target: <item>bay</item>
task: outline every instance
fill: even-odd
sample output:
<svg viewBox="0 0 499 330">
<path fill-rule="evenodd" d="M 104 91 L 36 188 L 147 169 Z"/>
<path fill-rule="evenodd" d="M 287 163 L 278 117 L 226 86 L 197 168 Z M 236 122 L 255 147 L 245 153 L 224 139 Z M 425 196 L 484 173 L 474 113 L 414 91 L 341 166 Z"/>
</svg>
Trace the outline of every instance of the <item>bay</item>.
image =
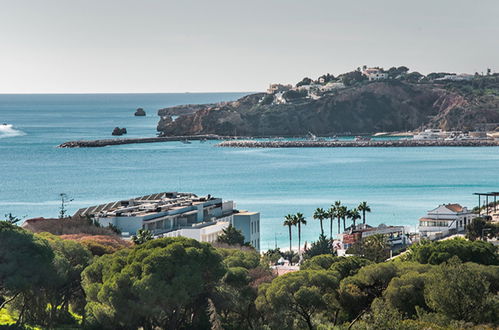
<svg viewBox="0 0 499 330">
<path fill-rule="evenodd" d="M 56 145 L 70 140 L 110 138 L 111 130 L 116 126 L 128 128 L 127 137 L 148 137 L 156 135 L 157 109 L 172 105 L 235 100 L 246 93 L 178 94 L 86 94 L 64 95 L 0 95 L 0 124 L 6 123 L 14 127 L 0 130 L 0 215 L 7 213 L 29 217 L 56 217 L 60 207 L 59 193 L 65 193 L 73 200 L 68 207 L 70 213 L 81 207 L 164 191 L 178 191 L 193 192 L 199 195 L 209 194 L 236 201 L 238 208 L 261 212 L 261 245 L 263 249 L 288 246 L 287 228 L 282 226 L 283 217 L 288 213 L 303 212 L 309 222 L 304 229 L 302 241 L 310 242 L 318 237 L 319 225 L 311 216 L 316 207 L 326 208 L 337 199 L 351 208 L 366 200 L 373 210 L 366 218 L 371 225 L 388 224 L 415 227 L 418 219 L 428 210 L 442 203 L 460 203 L 471 208 L 478 203 L 472 192 L 499 191 L 499 149 L 486 147 L 366 148 L 231 149 L 215 147 L 213 142 L 185 144 L 178 142 L 113 146 L 87 149 L 57 149 Z M 147 117 L 133 117 L 136 107 L 144 107 Z"/>
</svg>

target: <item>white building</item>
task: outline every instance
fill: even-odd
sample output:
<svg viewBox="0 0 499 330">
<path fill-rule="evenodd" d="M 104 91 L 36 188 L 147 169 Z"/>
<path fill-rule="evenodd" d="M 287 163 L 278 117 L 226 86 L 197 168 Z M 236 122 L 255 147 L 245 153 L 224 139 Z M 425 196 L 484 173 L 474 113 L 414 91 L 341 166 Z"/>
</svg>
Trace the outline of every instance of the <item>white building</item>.
<svg viewBox="0 0 499 330">
<path fill-rule="evenodd" d="M 325 85 L 320 87 L 320 90 L 324 92 L 327 91 L 335 90 L 345 88 L 345 85 L 341 82 L 330 82 Z"/>
<path fill-rule="evenodd" d="M 443 77 L 435 79 L 436 80 L 441 80 L 460 81 L 468 81 L 474 79 L 474 75 L 468 74 L 464 74 L 464 73 L 462 74 L 452 74 L 446 75 Z"/>
<path fill-rule="evenodd" d="M 258 212 L 249 212 L 236 210 L 232 201 L 224 201 L 220 198 L 216 198 L 209 195 L 205 197 L 200 197 L 190 193 L 164 192 L 121 201 L 84 208 L 77 211 L 73 217 L 91 216 L 103 226 L 107 226 L 111 224 L 121 230 L 123 234 L 133 235 L 140 229 L 150 230 L 156 237 L 171 237 L 182 236 L 192 238 L 204 242 L 214 242 L 226 227 L 231 224 L 237 229 L 241 231 L 245 238 L 245 242 L 249 243 L 258 250 L 260 246 L 260 216 Z"/>
<path fill-rule="evenodd" d="M 373 81 L 380 80 L 388 79 L 388 73 L 383 72 L 383 70 L 379 68 L 367 68 L 361 73 L 367 77 L 368 77 L 369 81 Z"/>
<path fill-rule="evenodd" d="M 476 215 L 466 208 L 458 204 L 443 204 L 432 210 L 428 211 L 427 215 L 419 219 L 419 232 L 421 237 L 432 239 L 443 237 L 460 232 L 464 231 L 466 227 Z"/>
</svg>

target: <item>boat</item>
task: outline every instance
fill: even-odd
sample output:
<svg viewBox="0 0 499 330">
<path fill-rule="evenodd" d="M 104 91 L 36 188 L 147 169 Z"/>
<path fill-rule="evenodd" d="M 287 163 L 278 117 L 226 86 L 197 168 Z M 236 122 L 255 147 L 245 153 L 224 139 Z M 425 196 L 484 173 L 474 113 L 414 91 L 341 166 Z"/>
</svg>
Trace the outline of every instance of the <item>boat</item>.
<svg viewBox="0 0 499 330">
<path fill-rule="evenodd" d="M 443 133 L 441 129 L 427 129 L 413 136 L 414 141 L 415 140 L 439 140 L 443 138 L 444 136 L 444 131 Z"/>
<path fill-rule="evenodd" d="M 190 141 L 186 139 L 187 140 L 182 140 L 182 143 L 187 144 L 191 144 L 191 142 Z"/>
</svg>

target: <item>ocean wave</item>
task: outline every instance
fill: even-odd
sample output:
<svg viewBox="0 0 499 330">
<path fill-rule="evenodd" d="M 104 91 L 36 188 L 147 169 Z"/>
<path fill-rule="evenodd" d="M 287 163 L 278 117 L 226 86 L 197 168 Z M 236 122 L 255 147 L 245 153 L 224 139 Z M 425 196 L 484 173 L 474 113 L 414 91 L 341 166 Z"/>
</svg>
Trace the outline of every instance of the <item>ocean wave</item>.
<svg viewBox="0 0 499 330">
<path fill-rule="evenodd" d="M 4 138 L 20 136 L 27 135 L 23 131 L 15 129 L 12 124 L 0 124 L 0 138 Z"/>
</svg>

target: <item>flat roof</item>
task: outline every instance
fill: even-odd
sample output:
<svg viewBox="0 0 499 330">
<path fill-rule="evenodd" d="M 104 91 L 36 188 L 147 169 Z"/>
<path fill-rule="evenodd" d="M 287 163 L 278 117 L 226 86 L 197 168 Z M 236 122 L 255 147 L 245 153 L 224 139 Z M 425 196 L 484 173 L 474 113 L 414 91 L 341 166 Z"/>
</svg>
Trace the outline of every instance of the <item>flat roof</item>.
<svg viewBox="0 0 499 330">
<path fill-rule="evenodd" d="M 244 215 L 254 215 L 258 213 L 258 212 L 242 211 L 237 212 L 239 213 L 234 213 L 234 215 L 239 215 L 237 214 Z"/>
<path fill-rule="evenodd" d="M 489 192 L 485 193 L 473 193 L 473 195 L 486 196 L 499 196 L 499 192 Z"/>
</svg>

